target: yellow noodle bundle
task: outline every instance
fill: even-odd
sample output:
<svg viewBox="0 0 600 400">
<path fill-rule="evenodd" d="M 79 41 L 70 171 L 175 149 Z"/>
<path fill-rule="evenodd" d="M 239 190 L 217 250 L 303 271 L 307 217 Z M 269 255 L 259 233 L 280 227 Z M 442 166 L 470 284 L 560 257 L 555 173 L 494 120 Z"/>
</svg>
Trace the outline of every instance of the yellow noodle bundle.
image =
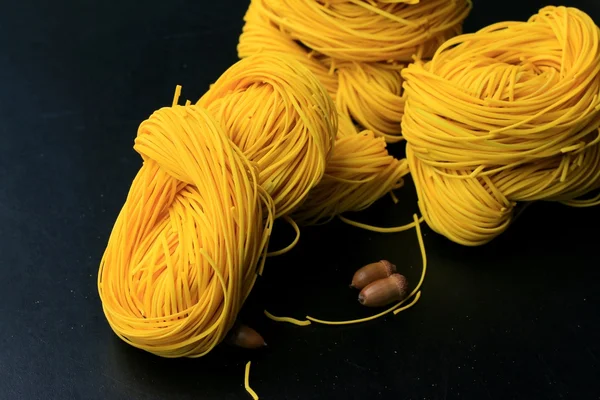
<svg viewBox="0 0 600 400">
<path fill-rule="evenodd" d="M 370 206 L 373 202 L 392 190 L 401 187 L 403 183 L 402 177 L 408 174 L 408 166 L 406 160 L 400 161 L 387 153 L 385 140 L 375 137 L 371 131 L 365 131 L 359 134 L 348 135 L 337 140 L 333 154 L 327 165 L 325 175 L 321 181 L 310 193 L 306 201 L 294 216 L 302 224 L 314 224 L 327 222 L 334 217 L 348 211 L 360 211 Z"/>
<path fill-rule="evenodd" d="M 277 217 L 287 215 L 303 202 L 310 190 L 321 180 L 337 134 L 337 116 L 335 106 L 323 87 L 311 72 L 288 56 L 263 54 L 258 57 L 251 57 L 240 61 L 227 70 L 198 102 L 219 120 L 232 140 L 252 162 L 257 164 L 259 172 L 259 183 L 274 199 Z"/>
<path fill-rule="evenodd" d="M 401 138 L 394 133 L 400 131 L 400 124 L 404 111 L 405 98 L 400 95 L 402 91 L 402 84 L 401 71 L 405 65 L 399 64 L 343 63 L 338 69 L 338 90 L 335 98 L 336 104 L 342 115 L 350 116 L 360 126 L 368 130 L 380 133 L 377 135 L 384 138 L 389 142 L 396 142 Z"/>
<path fill-rule="evenodd" d="M 307 66 L 321 81 L 335 100 L 341 111 L 361 126 L 359 130 L 367 129 L 391 142 L 402 140 L 400 128 L 404 102 L 400 70 L 415 57 L 430 57 L 443 42 L 461 32 L 463 22 L 471 8 L 471 0 L 426 0 L 416 1 L 346 0 L 326 1 L 304 0 L 252 0 L 245 18 L 246 23 L 238 45 L 238 53 L 241 58 L 260 52 L 276 52 L 289 54 Z"/>
<path fill-rule="evenodd" d="M 403 71 L 407 100 L 402 127 L 407 142 L 407 155 L 411 172 L 417 188 L 421 210 L 430 227 L 454 241 L 466 245 L 479 245 L 487 242 L 505 230 L 512 220 L 515 202 L 540 200 L 559 201 L 581 206 L 597 204 L 599 199 L 577 200 L 600 187 L 600 65 L 599 30 L 589 16 L 576 8 L 546 7 L 526 22 L 505 22 L 492 25 L 473 34 L 462 35 L 446 42 L 428 63 L 417 62 Z"/>
<path fill-rule="evenodd" d="M 290 57 L 301 63 L 311 71 L 320 81 L 334 98 L 337 91 L 337 77 L 322 63 L 310 54 L 307 49 L 282 32 L 278 26 L 270 21 L 265 15 L 261 13 L 258 2 L 252 1 L 248 9 L 244 18 L 246 22 L 238 46 L 238 52 L 241 58 L 244 58 L 259 53 L 266 53 L 271 52 L 285 54 Z"/>
<path fill-rule="evenodd" d="M 364 62 L 411 61 L 414 54 L 431 55 L 444 41 L 460 32 L 460 23 L 467 15 L 469 8 L 466 1 L 450 0 L 423 0 L 413 5 L 402 3 L 390 3 L 375 1 L 352 0 L 344 1 L 286 0 L 253 0 L 258 12 L 286 33 L 292 40 L 296 40 L 312 50 L 337 60 Z"/>
<path fill-rule="evenodd" d="M 298 206 L 323 175 L 337 130 L 337 117 L 332 100 L 314 76 L 302 65 L 284 56 L 257 55 L 241 61 L 229 70 L 196 105 L 177 106 L 179 87 L 172 106 L 158 110 L 140 125 L 134 149 L 143 156 L 144 163 L 132 184 L 129 194 L 113 228 L 99 271 L 98 288 L 106 318 L 116 334 L 131 345 L 164 357 L 201 357 L 220 343 L 231 327 L 263 266 L 274 217 Z"/>
<path fill-rule="evenodd" d="M 220 342 L 231 327 L 240 308 L 254 284 L 256 270 L 264 260 L 274 212 L 272 200 L 258 184 L 256 169 L 227 137 L 218 122 L 199 106 L 174 106 L 158 110 L 140 126 L 135 148 L 144 158 L 144 163 L 133 183 L 125 204 L 116 222 L 100 267 L 98 286 L 105 314 L 112 328 L 121 339 L 134 346 L 164 357 L 195 357 L 204 355 Z"/>
</svg>

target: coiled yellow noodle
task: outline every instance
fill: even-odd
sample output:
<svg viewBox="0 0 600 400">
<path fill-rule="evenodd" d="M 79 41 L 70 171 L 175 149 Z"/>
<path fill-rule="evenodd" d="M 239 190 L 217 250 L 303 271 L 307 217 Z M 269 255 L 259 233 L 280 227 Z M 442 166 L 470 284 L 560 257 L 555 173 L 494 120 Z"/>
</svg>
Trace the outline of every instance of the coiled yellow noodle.
<svg viewBox="0 0 600 400">
<path fill-rule="evenodd" d="M 176 92 L 173 106 L 158 110 L 140 125 L 134 149 L 143 156 L 144 161 L 114 226 L 99 269 L 98 288 L 106 318 L 116 334 L 131 345 L 164 357 L 201 357 L 221 342 L 231 327 L 263 266 L 274 217 L 292 210 L 303 201 L 309 191 L 322 177 L 337 131 L 337 114 L 332 100 L 320 83 L 307 69 L 292 58 L 265 54 L 253 56 L 232 66 L 197 105 L 176 106 L 180 88 Z"/>
<path fill-rule="evenodd" d="M 259 398 L 255 391 L 251 388 L 249 381 L 249 378 L 251 363 L 252 362 L 248 361 L 245 367 L 244 381 L 244 385 L 246 390 L 253 399 L 254 400 L 258 400 Z"/>
<path fill-rule="evenodd" d="M 471 0 L 371 1 L 353 0 L 319 1 L 311 0 L 252 0 L 245 18 L 246 23 L 238 45 L 238 53 L 241 58 L 260 52 L 274 52 L 290 54 L 303 63 L 317 76 L 336 100 L 341 111 L 353 119 L 364 129 L 372 130 L 376 135 L 385 137 L 388 142 L 396 142 L 402 139 L 400 129 L 404 100 L 401 89 L 402 85 L 399 71 L 416 56 L 428 58 L 446 40 L 461 32 L 463 22 L 471 8 Z"/>
<path fill-rule="evenodd" d="M 241 60 L 226 71 L 197 103 L 204 107 L 221 122 L 230 137 L 249 159 L 258 165 L 260 185 L 274 198 L 277 217 L 289 214 L 305 199 L 309 191 L 321 180 L 337 134 L 337 113 L 333 102 L 315 76 L 293 58 L 282 55 L 265 54 Z"/>
<path fill-rule="evenodd" d="M 256 270 L 263 261 L 273 220 L 273 202 L 258 184 L 256 169 L 227 137 L 218 123 L 202 108 L 195 106 L 174 106 L 158 110 L 140 126 L 135 148 L 144 158 L 144 164 L 135 178 L 125 204 L 116 222 L 100 267 L 98 286 L 105 314 L 112 328 L 121 339 L 134 346 L 164 357 L 195 357 L 204 355 L 223 339 L 254 283 Z"/>
<path fill-rule="evenodd" d="M 578 202 L 578 198 L 600 187 L 600 63 L 599 30 L 589 16 L 577 9 L 562 7 L 546 7 L 526 22 L 509 22 L 494 24 L 474 34 L 463 35 L 447 41 L 428 63 L 417 62 L 403 71 L 407 100 L 402 127 L 407 142 L 407 154 L 411 172 L 417 188 L 422 213 L 430 227 L 454 241 L 466 245 L 484 244 L 504 231 L 513 218 L 513 209 L 516 202 L 539 200 L 560 201 L 578 205 L 594 205 L 598 200 Z"/>
<path fill-rule="evenodd" d="M 308 198 L 294 216 L 300 222 L 306 224 L 313 224 L 326 222 L 336 216 L 348 211 L 360 211 L 370 206 L 373 202 L 392 190 L 401 187 L 403 183 L 402 177 L 408 174 L 408 165 L 406 160 L 398 160 L 387 153 L 385 141 L 381 138 L 376 138 L 371 131 L 364 132 L 343 137 L 337 140 L 332 156 L 327 165 L 325 175 L 321 181 L 309 194 Z"/>
<path fill-rule="evenodd" d="M 405 99 L 402 95 L 402 84 L 401 71 L 405 66 L 401 64 L 346 63 L 341 64 L 337 70 L 338 82 L 339 87 L 335 98 L 337 107 L 341 110 L 343 115 L 351 116 L 358 124 L 368 130 L 376 132 L 390 143 L 396 142 L 401 138 L 397 134 L 404 111 Z"/>
<path fill-rule="evenodd" d="M 360 0 L 337 1 L 333 2 L 309 0 L 253 0 L 262 14 L 291 37 L 312 50 L 338 60 L 365 62 L 411 61 L 414 54 L 420 54 L 426 57 L 432 55 L 439 45 L 449 38 L 460 33 L 460 25 L 456 22 L 463 20 L 470 11 L 466 1 L 450 0 L 424 0 L 415 5 L 396 3 L 367 2 Z"/>
<path fill-rule="evenodd" d="M 272 52 L 285 54 L 294 58 L 308 68 L 319 80 L 334 98 L 337 91 L 337 77 L 321 62 L 307 53 L 307 49 L 283 33 L 277 25 L 272 22 L 264 15 L 260 11 L 260 5 L 256 2 L 252 1 L 244 17 L 245 23 L 243 30 L 238 46 L 238 52 L 242 58 L 258 53 Z"/>
</svg>

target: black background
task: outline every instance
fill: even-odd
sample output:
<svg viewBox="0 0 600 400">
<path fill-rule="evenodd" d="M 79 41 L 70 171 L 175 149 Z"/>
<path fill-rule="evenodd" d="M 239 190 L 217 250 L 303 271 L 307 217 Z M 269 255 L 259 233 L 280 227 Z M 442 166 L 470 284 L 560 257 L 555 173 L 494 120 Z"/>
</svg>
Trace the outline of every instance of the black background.
<svg viewBox="0 0 600 400">
<path fill-rule="evenodd" d="M 131 149 L 138 124 L 157 108 L 170 104 L 175 84 L 183 84 L 183 98 L 197 99 L 236 58 L 236 45 L 247 3 L 230 1 L 33 1 L 3 2 L 0 18 L 0 397 L 8 399 L 249 399 L 242 386 L 244 363 L 252 358 L 251 386 L 265 399 L 600 399 L 600 326 L 598 209 L 572 209 L 554 204 L 532 205 L 504 236 L 482 248 L 463 248 L 425 230 L 430 269 L 419 304 L 400 315 L 353 327 L 299 326 L 273 323 L 261 314 L 264 307 L 277 314 L 343 319 L 368 315 L 347 286 L 356 267 L 384 257 L 394 261 L 413 283 L 418 278 L 421 266 L 415 232 L 390 235 L 373 234 L 335 222 L 323 227 L 303 229 L 301 243 L 291 254 L 268 261 L 265 277 L 259 281 L 240 318 L 263 333 L 270 347 L 254 353 L 221 347 L 203 359 L 165 360 L 134 349 L 117 340 L 104 319 L 96 288 L 97 268 L 111 228 L 142 159 Z M 546 4 L 542 1 L 477 1 L 464 30 L 470 31 L 499 20 L 524 20 Z M 351 216 L 365 222 L 389 225 L 408 223 L 417 206 L 411 185 L 398 192 L 402 203 L 395 207 L 388 196 L 366 212 Z M 600 22 L 600 4 L 595 0 L 563 2 L 581 8 Z M 278 226 L 272 242 L 275 248 L 291 238 L 286 225 Z"/>
</svg>

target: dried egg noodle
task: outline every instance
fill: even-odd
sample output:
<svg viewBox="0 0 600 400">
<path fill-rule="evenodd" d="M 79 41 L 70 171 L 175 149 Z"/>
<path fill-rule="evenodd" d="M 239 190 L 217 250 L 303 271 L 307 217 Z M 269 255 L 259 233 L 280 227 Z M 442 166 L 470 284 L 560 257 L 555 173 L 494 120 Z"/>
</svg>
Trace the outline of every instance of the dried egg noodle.
<svg viewBox="0 0 600 400">
<path fill-rule="evenodd" d="M 308 67 L 320 80 L 334 99 L 340 111 L 359 125 L 359 130 L 367 129 L 391 142 L 401 141 L 400 125 L 405 99 L 402 90 L 401 70 L 416 56 L 426 58 L 432 56 L 441 43 L 462 32 L 462 23 L 472 7 L 471 0 L 408 0 L 404 1 L 382 0 L 336 0 L 332 1 L 298 0 L 252 0 L 244 19 L 245 23 L 238 47 L 238 54 L 242 58 L 261 52 L 276 52 L 290 55 Z"/>
<path fill-rule="evenodd" d="M 277 217 L 289 214 L 303 202 L 309 192 L 322 179 L 338 130 L 336 108 L 324 88 L 309 70 L 289 57 L 264 54 L 260 56 L 241 60 L 226 71 L 199 101 L 198 105 L 205 107 L 224 127 L 229 136 L 248 158 L 258 166 L 260 184 L 274 199 Z"/>
<path fill-rule="evenodd" d="M 98 286 L 105 314 L 112 328 L 119 337 L 131 345 L 164 357 L 195 357 L 204 355 L 220 342 L 231 327 L 242 304 L 254 284 L 256 270 L 263 262 L 273 219 L 274 207 L 271 199 L 258 184 L 256 169 L 230 141 L 216 120 L 199 106 L 175 106 L 157 111 L 140 125 L 134 148 L 144 157 L 144 164 L 134 180 L 125 204 L 118 217 L 100 266 Z"/>
<path fill-rule="evenodd" d="M 131 345 L 164 357 L 198 357 L 206 354 L 222 340 L 233 324 L 241 307 L 263 267 L 274 218 L 281 209 L 293 210 L 321 178 L 337 132 L 337 115 L 332 100 L 314 76 L 293 59 L 265 54 L 248 58 L 231 67 L 197 105 L 177 106 L 180 88 L 176 92 L 173 106 L 160 109 L 140 125 L 134 148 L 145 160 L 132 185 L 129 194 L 115 224 L 99 269 L 98 288 L 107 320 L 116 334 Z M 249 111 L 255 104 L 260 110 Z"/>
<path fill-rule="evenodd" d="M 459 36 L 444 43 L 429 63 L 416 62 L 403 71 L 407 100 L 402 127 L 407 142 L 407 155 L 411 173 L 417 189 L 421 211 L 427 223 L 432 229 L 458 243 L 471 246 L 484 244 L 503 232 L 512 221 L 515 202 L 541 200 L 558 201 L 577 206 L 591 206 L 600 202 L 598 197 L 587 200 L 577 200 L 600 187 L 600 63 L 599 30 L 590 17 L 576 8 L 546 7 L 526 22 L 505 22 L 492 25 L 476 33 Z"/>
<path fill-rule="evenodd" d="M 332 156 L 327 165 L 324 177 L 309 194 L 305 202 L 294 216 L 297 221 L 304 224 L 314 224 L 326 222 L 336 216 L 349 211 L 359 211 L 369 207 L 372 203 L 392 190 L 400 188 L 403 183 L 402 177 L 408 174 L 408 165 L 406 160 L 399 160 L 389 155 L 386 149 L 386 144 L 383 138 L 377 138 L 370 130 L 364 132 L 343 137 L 336 141 Z"/>
</svg>

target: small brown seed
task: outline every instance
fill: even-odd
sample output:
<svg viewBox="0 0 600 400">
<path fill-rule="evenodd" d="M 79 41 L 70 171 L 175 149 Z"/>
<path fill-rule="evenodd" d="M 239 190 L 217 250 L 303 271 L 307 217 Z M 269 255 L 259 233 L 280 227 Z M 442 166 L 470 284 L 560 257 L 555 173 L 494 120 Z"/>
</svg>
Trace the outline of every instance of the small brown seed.
<svg viewBox="0 0 600 400">
<path fill-rule="evenodd" d="M 386 278 L 396 272 L 396 266 L 385 259 L 381 261 L 367 265 L 359 269 L 354 275 L 350 286 L 360 290 L 367 286 L 369 284 L 380 279 Z"/>
<path fill-rule="evenodd" d="M 262 336 L 257 332 L 253 329 L 243 324 L 236 324 L 232 329 L 229 334 L 227 340 L 228 343 L 235 346 L 247 349 L 255 349 L 266 346 L 266 344 Z"/>
<path fill-rule="evenodd" d="M 360 293 L 358 299 L 361 304 L 367 307 L 380 307 L 388 305 L 391 303 L 401 300 L 407 296 L 408 283 L 405 277 L 399 274 L 393 274 L 386 278 L 375 281 L 366 286 Z"/>
</svg>

